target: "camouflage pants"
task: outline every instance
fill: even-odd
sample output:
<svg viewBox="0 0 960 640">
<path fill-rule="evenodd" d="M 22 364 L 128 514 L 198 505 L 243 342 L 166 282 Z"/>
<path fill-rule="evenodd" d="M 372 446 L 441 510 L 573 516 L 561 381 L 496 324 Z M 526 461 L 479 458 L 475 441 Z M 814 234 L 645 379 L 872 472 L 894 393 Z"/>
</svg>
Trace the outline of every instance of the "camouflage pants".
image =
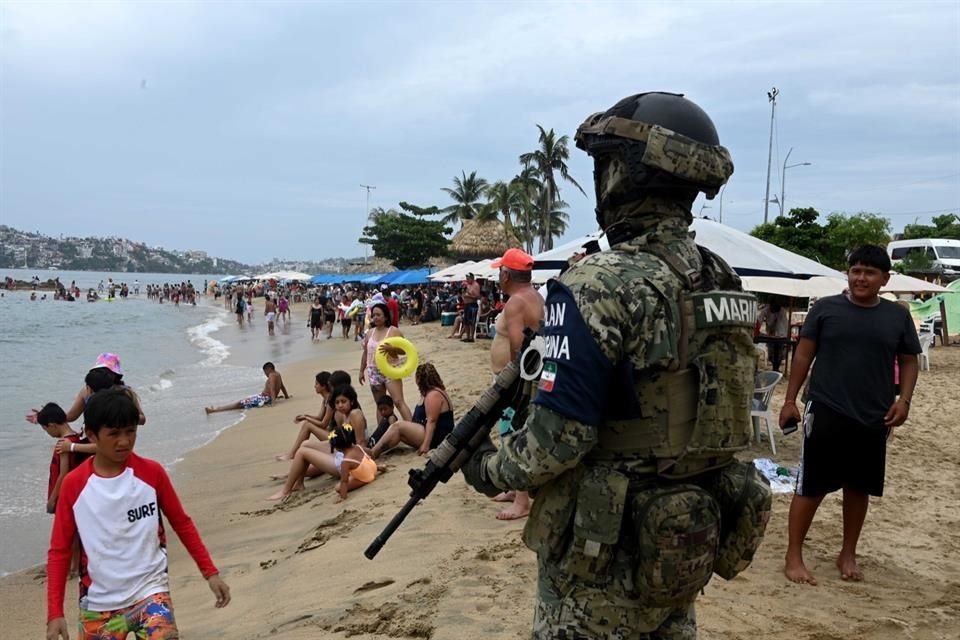
<svg viewBox="0 0 960 640">
<path fill-rule="evenodd" d="M 606 590 L 575 585 L 562 591 L 556 587 L 557 583 L 541 566 L 532 636 L 533 640 L 696 640 L 697 628 L 693 601 L 686 607 L 673 609 L 653 608 L 641 608 L 625 603 L 615 603 Z"/>
</svg>

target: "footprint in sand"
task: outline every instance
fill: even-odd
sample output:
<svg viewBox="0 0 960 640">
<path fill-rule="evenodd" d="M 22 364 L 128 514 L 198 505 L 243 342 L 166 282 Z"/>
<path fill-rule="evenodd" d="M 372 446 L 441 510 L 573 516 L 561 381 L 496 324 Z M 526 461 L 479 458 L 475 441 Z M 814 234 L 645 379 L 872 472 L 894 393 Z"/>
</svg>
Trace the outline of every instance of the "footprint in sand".
<svg viewBox="0 0 960 640">
<path fill-rule="evenodd" d="M 321 522 L 314 530 L 298 547 L 294 553 L 297 554 L 312 550 L 324 545 L 331 538 L 345 533 L 351 530 L 360 520 L 360 515 L 357 511 L 346 509 L 335 516 Z"/>
<path fill-rule="evenodd" d="M 393 584 L 396 582 L 391 578 L 387 578 L 379 581 L 369 581 L 354 590 L 353 594 L 379 589 Z"/>
</svg>

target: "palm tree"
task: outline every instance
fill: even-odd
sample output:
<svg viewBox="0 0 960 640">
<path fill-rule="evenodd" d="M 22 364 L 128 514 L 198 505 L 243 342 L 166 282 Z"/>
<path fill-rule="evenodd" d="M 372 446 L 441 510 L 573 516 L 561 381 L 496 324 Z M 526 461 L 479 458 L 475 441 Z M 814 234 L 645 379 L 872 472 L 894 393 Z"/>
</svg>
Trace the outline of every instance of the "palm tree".
<svg viewBox="0 0 960 640">
<path fill-rule="evenodd" d="M 496 181 L 488 187 L 486 194 L 488 201 L 484 208 L 483 217 L 488 217 L 496 220 L 499 214 L 503 219 L 504 225 L 508 232 L 513 232 L 513 226 L 511 218 L 511 214 L 517 209 L 520 193 L 513 182 Z"/>
<path fill-rule="evenodd" d="M 393 208 L 386 210 L 379 206 L 371 208 L 368 215 L 368 219 L 370 223 L 375 224 L 383 218 L 387 216 L 395 216 L 400 214 Z"/>
<path fill-rule="evenodd" d="M 510 187 L 516 194 L 514 213 L 516 217 L 518 227 L 521 231 L 521 238 L 524 242 L 527 253 L 533 253 L 533 241 L 537 234 L 534 230 L 537 226 L 536 221 L 540 214 L 539 195 L 541 188 L 537 167 L 527 166 L 511 180 Z"/>
<path fill-rule="evenodd" d="M 539 204 L 540 200 L 532 201 L 533 216 L 531 218 L 531 226 L 529 230 L 529 238 L 537 238 L 539 242 L 538 250 L 542 252 L 548 250 L 547 243 L 545 242 L 546 234 L 545 228 L 549 223 L 552 239 L 561 237 L 566 231 L 568 226 L 569 214 L 564 210 L 570 205 L 563 201 L 555 201 L 548 218 L 544 219 L 540 215 Z M 532 239 L 531 248 L 527 253 L 532 253 Z"/>
<path fill-rule="evenodd" d="M 442 188 L 456 203 L 441 210 L 447 214 L 441 221 L 447 223 L 459 222 L 475 218 L 480 213 L 481 205 L 480 201 L 488 187 L 488 182 L 484 179 L 477 176 L 475 170 L 468 176 L 462 170 L 462 177 L 453 177 L 454 188 Z"/>
<path fill-rule="evenodd" d="M 539 135 L 539 148 L 533 152 L 522 154 L 519 161 L 526 167 L 532 166 L 537 168 L 543 187 L 541 194 L 540 211 L 543 222 L 543 228 L 540 236 L 542 249 L 548 250 L 552 248 L 554 235 L 551 229 L 551 213 L 555 201 L 559 199 L 559 191 L 554 172 L 559 172 L 560 177 L 574 185 L 586 196 L 583 189 L 569 173 L 566 162 L 569 158 L 568 136 L 564 135 L 558 138 L 552 128 L 548 132 L 538 123 Z"/>
</svg>

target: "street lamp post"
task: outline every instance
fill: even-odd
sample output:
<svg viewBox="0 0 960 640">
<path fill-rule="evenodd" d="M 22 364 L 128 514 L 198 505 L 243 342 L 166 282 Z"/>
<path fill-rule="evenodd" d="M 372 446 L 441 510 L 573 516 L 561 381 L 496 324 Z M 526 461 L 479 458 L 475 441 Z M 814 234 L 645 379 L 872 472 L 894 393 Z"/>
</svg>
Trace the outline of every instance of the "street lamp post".
<svg viewBox="0 0 960 640">
<path fill-rule="evenodd" d="M 786 170 L 790 168 L 801 166 L 809 166 L 813 163 L 808 162 L 796 163 L 789 166 L 787 163 L 792 152 L 792 146 L 788 152 L 784 161 L 783 170 L 781 174 L 781 192 L 779 200 L 780 214 L 783 217 L 785 209 L 785 186 Z"/>
<path fill-rule="evenodd" d="M 364 224 L 368 218 L 370 214 L 370 191 L 376 188 L 376 186 L 370 185 L 360 184 L 360 186 L 366 190 L 366 208 L 364 214 Z M 368 260 L 367 252 L 367 248 L 368 244 L 364 243 L 364 263 L 366 264 Z"/>
<path fill-rule="evenodd" d="M 721 188 L 719 192 L 719 223 L 722 224 L 723 222 L 723 213 L 722 215 L 723 207 L 723 196 L 726 184 Z"/>
<path fill-rule="evenodd" d="M 772 146 L 774 125 L 776 101 L 779 92 L 775 87 L 766 93 L 771 104 L 771 111 L 770 130 L 768 152 L 768 166 L 766 184 L 766 191 L 764 201 L 764 224 L 768 224 L 768 208 L 770 200 L 770 174 L 772 158 Z"/>
</svg>

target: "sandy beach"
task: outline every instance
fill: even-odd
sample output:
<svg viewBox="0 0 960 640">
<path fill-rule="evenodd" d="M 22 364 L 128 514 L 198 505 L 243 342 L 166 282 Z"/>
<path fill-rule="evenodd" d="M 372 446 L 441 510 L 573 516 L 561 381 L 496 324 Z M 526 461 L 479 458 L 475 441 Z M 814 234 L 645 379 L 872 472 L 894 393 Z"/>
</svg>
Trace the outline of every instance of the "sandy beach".
<svg viewBox="0 0 960 640">
<path fill-rule="evenodd" d="M 314 479 L 289 502 L 278 506 L 265 500 L 280 484 L 268 478 L 287 469 L 273 457 L 287 450 L 295 434 L 294 415 L 318 410 L 312 379 L 316 371 L 344 368 L 356 379 L 360 353 L 357 344 L 335 338 L 318 349 L 303 348 L 304 355 L 322 352 L 322 356 L 277 364 L 293 397 L 274 407 L 249 411 L 246 418 L 205 447 L 192 452 L 174 468 L 173 480 L 233 595 L 231 606 L 220 611 L 195 566 L 172 535 L 170 568 L 173 600 L 183 638 L 345 638 L 518 639 L 530 636 L 536 573 L 534 555 L 519 541 L 523 521 L 503 523 L 493 517 L 500 506 L 468 488 L 458 474 L 415 510 L 373 562 L 361 553 L 407 498 L 406 471 L 423 463 L 413 450 L 404 449 L 381 458 L 388 472 L 337 505 L 333 478 Z M 750 569 L 729 583 L 715 576 L 697 603 L 701 639 L 839 640 L 849 638 L 937 640 L 956 637 L 960 628 L 960 444 L 955 433 L 960 409 L 960 347 L 937 347 L 931 351 L 932 370 L 922 372 L 909 421 L 889 444 L 886 495 L 872 503 L 859 551 L 865 582 L 842 582 L 833 563 L 841 542 L 840 496 L 826 498 L 810 532 L 806 559 L 821 583 L 815 587 L 789 584 L 781 574 L 790 494 L 776 495 L 766 539 Z M 445 339 L 446 329 L 434 324 L 400 327 L 444 378 L 459 417 L 489 382 L 488 341 L 467 344 Z M 45 581 L 43 569 L 33 569 L 0 579 L 3 637 L 42 637 L 45 619 Z M 778 435 L 778 464 L 797 465 L 800 438 Z M 74 630 L 76 618 L 76 583 L 67 589 L 67 619 Z M 367 387 L 357 387 L 368 422 L 376 415 Z M 765 439 L 743 457 L 771 457 Z M 419 398 L 413 380 L 405 381 L 405 394 L 412 407 Z"/>
</svg>

